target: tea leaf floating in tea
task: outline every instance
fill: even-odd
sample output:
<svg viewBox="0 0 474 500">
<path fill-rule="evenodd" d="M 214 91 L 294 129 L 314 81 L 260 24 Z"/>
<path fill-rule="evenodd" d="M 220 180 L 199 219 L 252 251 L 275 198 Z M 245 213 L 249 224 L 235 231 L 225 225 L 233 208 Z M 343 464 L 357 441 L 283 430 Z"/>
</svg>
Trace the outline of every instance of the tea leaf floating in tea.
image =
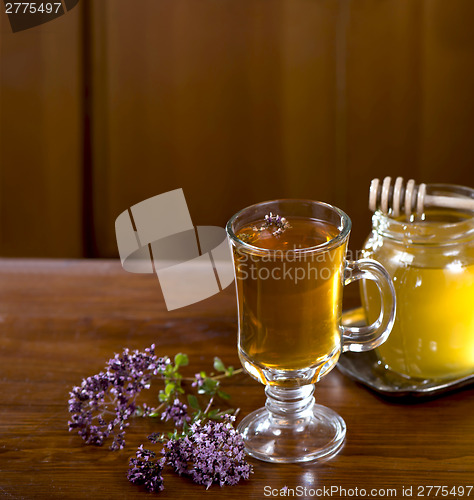
<svg viewBox="0 0 474 500">
<path fill-rule="evenodd" d="M 264 222 L 260 227 L 254 226 L 252 229 L 259 232 L 272 227 L 277 228 L 271 233 L 275 236 L 281 235 L 286 229 L 291 227 L 286 218 L 279 215 L 275 215 L 271 212 L 264 216 Z"/>
</svg>

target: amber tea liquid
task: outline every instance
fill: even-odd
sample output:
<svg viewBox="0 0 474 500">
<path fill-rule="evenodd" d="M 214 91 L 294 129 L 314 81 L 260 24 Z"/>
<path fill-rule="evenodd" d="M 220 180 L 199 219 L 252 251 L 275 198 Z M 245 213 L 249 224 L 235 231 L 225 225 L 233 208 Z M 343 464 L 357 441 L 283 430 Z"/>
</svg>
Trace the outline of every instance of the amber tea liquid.
<svg viewBox="0 0 474 500">
<path fill-rule="evenodd" d="M 265 376 L 265 370 L 282 371 L 292 371 L 310 367 L 317 367 L 312 382 L 317 380 L 323 367 L 325 372 L 337 362 L 341 346 L 341 333 L 339 329 L 341 310 L 342 277 L 346 243 L 317 252 L 310 249 L 334 239 L 340 232 L 338 228 L 327 222 L 308 218 L 286 217 L 290 225 L 281 235 L 274 235 L 272 228 L 257 230 L 264 221 L 255 221 L 236 232 L 237 237 L 252 247 L 233 247 L 234 253 L 239 310 L 239 353 L 242 362 L 249 372 L 263 384 L 286 385 L 285 378 L 268 380 Z"/>
</svg>

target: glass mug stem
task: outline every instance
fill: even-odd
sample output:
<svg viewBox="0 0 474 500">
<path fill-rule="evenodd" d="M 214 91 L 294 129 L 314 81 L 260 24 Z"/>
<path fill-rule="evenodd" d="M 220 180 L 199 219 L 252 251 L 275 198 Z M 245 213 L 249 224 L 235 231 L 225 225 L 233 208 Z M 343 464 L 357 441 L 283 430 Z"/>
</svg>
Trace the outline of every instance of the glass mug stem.
<svg viewBox="0 0 474 500">
<path fill-rule="evenodd" d="M 334 367 L 342 351 L 367 351 L 381 344 L 389 334 L 395 316 L 395 295 L 390 276 L 376 261 L 364 260 L 346 262 L 347 244 L 351 227 L 350 218 L 339 209 L 325 203 L 306 200 L 276 200 L 255 205 L 239 212 L 227 224 L 227 232 L 233 256 L 239 321 L 238 343 L 240 360 L 248 373 L 264 385 L 267 398 L 266 406 L 246 416 L 238 426 L 249 454 L 261 460 L 272 462 L 303 462 L 331 457 L 343 446 L 346 430 L 345 422 L 337 413 L 316 403 L 313 396 L 314 384 Z M 382 306 L 379 317 L 373 324 L 366 327 L 346 327 L 341 325 L 343 286 L 360 279 L 373 280 L 379 288 Z"/>
<path fill-rule="evenodd" d="M 309 384 L 298 388 L 290 388 L 266 386 L 265 391 L 267 398 L 265 407 L 258 410 L 248 415 L 239 423 L 238 430 L 242 436 L 248 453 L 252 456 L 263 461 L 281 463 L 294 463 L 310 461 L 318 459 L 329 458 L 336 454 L 343 445 L 346 432 L 346 425 L 343 419 L 334 411 L 316 403 L 313 395 L 315 388 L 314 384 Z"/>
</svg>

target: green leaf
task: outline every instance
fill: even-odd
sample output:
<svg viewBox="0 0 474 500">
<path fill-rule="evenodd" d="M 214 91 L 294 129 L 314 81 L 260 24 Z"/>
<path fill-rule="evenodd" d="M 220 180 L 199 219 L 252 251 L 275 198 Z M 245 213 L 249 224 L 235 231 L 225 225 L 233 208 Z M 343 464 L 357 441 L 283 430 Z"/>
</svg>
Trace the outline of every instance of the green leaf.
<svg viewBox="0 0 474 500">
<path fill-rule="evenodd" d="M 215 357 L 214 360 L 214 369 L 218 371 L 225 372 L 226 370 L 225 366 L 221 359 L 219 357 Z"/>
<path fill-rule="evenodd" d="M 169 396 L 174 392 L 176 385 L 176 384 L 172 382 L 168 382 L 165 387 L 165 393 L 168 397 Z"/>
<path fill-rule="evenodd" d="M 230 395 L 227 393 L 221 390 L 218 390 L 217 393 L 221 398 L 228 400 L 230 399 Z"/>
<path fill-rule="evenodd" d="M 193 417 L 192 421 L 193 423 L 202 418 L 202 414 L 203 414 L 202 410 L 198 410 Z"/>
<path fill-rule="evenodd" d="M 198 391 L 199 394 L 207 394 L 211 395 L 215 394 L 216 390 L 219 386 L 219 382 L 210 378 L 206 378 L 201 386 Z"/>
<path fill-rule="evenodd" d="M 188 394 L 187 399 L 188 399 L 188 403 L 190 407 L 196 410 L 200 410 L 200 406 L 197 397 L 192 394 Z"/>
<path fill-rule="evenodd" d="M 158 398 L 160 402 L 164 402 L 168 400 L 168 396 L 166 395 L 164 391 L 160 391 Z"/>
<path fill-rule="evenodd" d="M 189 361 L 187 354 L 179 353 L 175 355 L 174 362 L 175 367 L 177 368 L 181 366 L 185 366 L 188 365 Z"/>
<path fill-rule="evenodd" d="M 212 418 L 211 419 L 216 417 L 217 415 L 218 417 L 219 410 L 217 409 L 213 409 L 208 412 L 208 418 Z"/>
<path fill-rule="evenodd" d="M 235 369 L 233 368 L 235 367 L 229 366 L 226 371 L 226 375 L 230 377 L 233 375 Z"/>
</svg>

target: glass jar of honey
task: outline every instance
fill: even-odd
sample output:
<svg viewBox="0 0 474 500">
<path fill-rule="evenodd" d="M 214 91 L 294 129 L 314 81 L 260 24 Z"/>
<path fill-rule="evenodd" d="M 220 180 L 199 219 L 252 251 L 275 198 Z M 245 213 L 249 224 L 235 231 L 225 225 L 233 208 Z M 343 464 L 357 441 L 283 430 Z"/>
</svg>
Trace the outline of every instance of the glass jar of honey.
<svg viewBox="0 0 474 500">
<path fill-rule="evenodd" d="M 387 341 L 377 348 L 377 357 L 386 367 L 404 376 L 415 379 L 446 380 L 474 373 L 474 213 L 446 208 L 426 209 L 421 217 L 412 217 L 407 221 L 405 217 L 392 218 L 377 211 L 373 217 L 373 229 L 363 248 L 363 256 L 377 260 L 385 267 L 392 277 L 397 297 L 397 310 L 393 329 Z M 378 292 L 369 281 L 362 284 L 363 304 L 368 322 L 372 323 L 378 316 L 381 306 Z M 427 185 L 427 193 L 433 195 L 474 198 L 474 190 L 466 187 L 446 185 Z"/>
</svg>

